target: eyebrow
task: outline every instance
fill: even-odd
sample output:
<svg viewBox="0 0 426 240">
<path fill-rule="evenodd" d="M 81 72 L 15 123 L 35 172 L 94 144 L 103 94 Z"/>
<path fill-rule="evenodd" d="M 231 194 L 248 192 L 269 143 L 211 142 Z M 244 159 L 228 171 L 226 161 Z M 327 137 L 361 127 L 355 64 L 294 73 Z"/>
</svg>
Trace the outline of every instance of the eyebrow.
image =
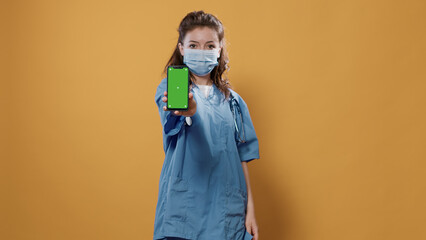
<svg viewBox="0 0 426 240">
<path fill-rule="evenodd" d="M 190 41 L 190 42 L 194 42 L 199 43 L 197 41 L 191 40 Z M 205 43 L 213 42 L 215 41 L 209 41 Z"/>
</svg>

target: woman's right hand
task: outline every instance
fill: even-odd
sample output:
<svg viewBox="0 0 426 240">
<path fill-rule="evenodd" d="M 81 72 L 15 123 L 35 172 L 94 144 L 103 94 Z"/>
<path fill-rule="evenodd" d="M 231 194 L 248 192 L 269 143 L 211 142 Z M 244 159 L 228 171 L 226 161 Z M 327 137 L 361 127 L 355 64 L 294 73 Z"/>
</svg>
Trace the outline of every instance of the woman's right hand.
<svg viewBox="0 0 426 240">
<path fill-rule="evenodd" d="M 176 115 L 185 116 L 185 117 L 189 117 L 193 116 L 196 112 L 197 105 L 195 100 L 193 98 L 193 94 L 191 91 L 188 95 L 189 97 L 188 110 L 182 111 L 175 110 L 173 113 Z M 162 99 L 163 102 L 167 102 L 167 91 L 164 92 L 164 96 Z M 165 111 L 169 111 L 167 108 L 167 106 L 163 106 L 163 110 Z"/>
</svg>

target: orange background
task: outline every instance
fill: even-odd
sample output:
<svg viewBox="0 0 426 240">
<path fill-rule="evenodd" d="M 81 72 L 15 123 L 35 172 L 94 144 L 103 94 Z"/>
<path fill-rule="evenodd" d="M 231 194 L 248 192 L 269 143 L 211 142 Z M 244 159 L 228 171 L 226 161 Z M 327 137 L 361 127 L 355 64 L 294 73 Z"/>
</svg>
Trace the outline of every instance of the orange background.
<svg viewBox="0 0 426 240">
<path fill-rule="evenodd" d="M 421 0 L 371 1 L 296 1 L 96 1 L 4 1 L 0 2 L 1 52 L 1 92 L 0 239 L 14 240 L 79 239 L 152 239 L 154 216 L 158 190 L 158 182 L 164 157 L 160 121 L 154 98 L 156 87 L 164 76 L 161 72 L 177 41 L 177 27 L 182 18 L 190 11 L 201 10 L 214 14 L 223 22 L 231 61 L 229 76 L 235 90 L 241 94 L 248 104 L 259 139 L 261 159 L 248 163 L 261 239 L 322 240 L 375 240 L 426 239 L 426 181 L 425 177 L 426 141 L 425 113 L 426 71 L 426 2 Z"/>
</svg>

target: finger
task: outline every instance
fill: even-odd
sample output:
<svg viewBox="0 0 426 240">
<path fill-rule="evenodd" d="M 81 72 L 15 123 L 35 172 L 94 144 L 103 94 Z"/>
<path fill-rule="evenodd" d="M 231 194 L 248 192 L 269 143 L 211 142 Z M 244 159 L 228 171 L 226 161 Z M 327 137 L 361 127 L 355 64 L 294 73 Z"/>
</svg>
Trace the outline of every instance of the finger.
<svg viewBox="0 0 426 240">
<path fill-rule="evenodd" d="M 175 111 L 174 114 L 176 115 L 180 115 L 180 112 L 179 111 Z"/>
<path fill-rule="evenodd" d="M 254 238 L 253 240 L 258 240 L 259 236 L 259 232 L 257 228 L 253 228 L 253 234 L 251 234 L 255 237 Z"/>
<path fill-rule="evenodd" d="M 164 91 L 164 96 L 167 96 L 167 91 Z"/>
<path fill-rule="evenodd" d="M 190 101 L 193 97 L 193 93 L 189 93 L 189 99 Z"/>
<path fill-rule="evenodd" d="M 165 111 L 169 111 L 168 110 L 166 106 L 163 106 L 163 110 Z"/>
<path fill-rule="evenodd" d="M 247 232 L 251 234 L 252 235 L 253 235 L 251 225 L 250 225 L 246 226 L 246 228 Z"/>
<path fill-rule="evenodd" d="M 162 100 L 163 102 L 167 102 L 167 97 L 163 97 Z"/>
</svg>

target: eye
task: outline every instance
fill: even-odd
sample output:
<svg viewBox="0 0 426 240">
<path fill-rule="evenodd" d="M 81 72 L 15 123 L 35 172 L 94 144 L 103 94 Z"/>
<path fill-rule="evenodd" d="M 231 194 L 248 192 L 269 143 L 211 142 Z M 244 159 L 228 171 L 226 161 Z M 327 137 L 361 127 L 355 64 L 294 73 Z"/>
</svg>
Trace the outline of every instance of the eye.
<svg viewBox="0 0 426 240">
<path fill-rule="evenodd" d="M 190 44 L 189 46 L 191 49 L 193 45 L 195 48 L 195 44 Z"/>
<path fill-rule="evenodd" d="M 209 45 L 209 46 L 211 49 L 215 47 L 214 45 Z"/>
</svg>

